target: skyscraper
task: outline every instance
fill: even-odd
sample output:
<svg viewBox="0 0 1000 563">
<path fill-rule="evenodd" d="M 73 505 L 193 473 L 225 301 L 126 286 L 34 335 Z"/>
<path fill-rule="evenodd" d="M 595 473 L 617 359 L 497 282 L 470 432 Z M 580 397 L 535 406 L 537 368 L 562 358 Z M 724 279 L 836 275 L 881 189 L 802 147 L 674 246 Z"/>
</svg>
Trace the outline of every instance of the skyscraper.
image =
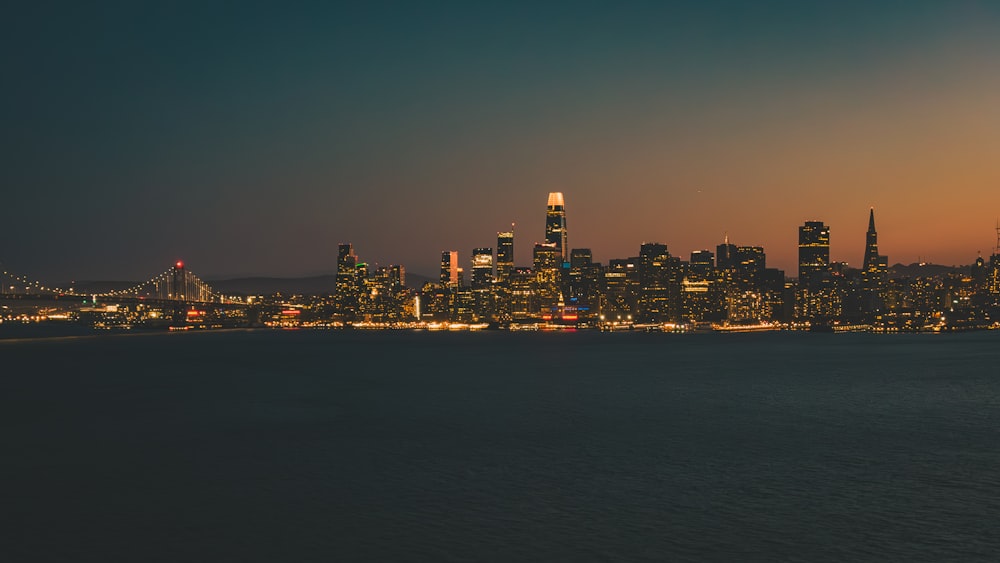
<svg viewBox="0 0 1000 563">
<path fill-rule="evenodd" d="M 735 269 L 738 263 L 737 256 L 737 246 L 729 242 L 728 233 L 724 237 L 724 242 L 717 246 L 716 261 L 717 268 L 721 270 L 728 270 Z"/>
<path fill-rule="evenodd" d="M 535 276 L 536 304 L 542 312 L 549 312 L 559 302 L 562 260 L 560 250 L 555 243 L 536 243 L 533 250 L 533 268 Z"/>
<path fill-rule="evenodd" d="M 471 282 L 472 298 L 472 320 L 478 322 L 490 321 L 492 315 L 493 307 L 493 301 L 491 297 L 491 291 L 493 279 L 493 248 L 474 248 L 472 258 Z"/>
<path fill-rule="evenodd" d="M 488 289 L 493 280 L 493 248 L 477 248 L 473 250 L 472 263 L 471 284 L 473 289 Z"/>
<path fill-rule="evenodd" d="M 587 248 L 581 249 L 572 249 L 570 256 L 571 268 L 582 268 L 591 266 L 593 262 L 593 255 L 591 249 Z"/>
<path fill-rule="evenodd" d="M 804 225 L 799 227 L 799 268 L 798 275 L 800 288 L 806 289 L 816 287 L 829 274 L 830 260 L 830 228 L 820 221 L 807 221 Z"/>
<path fill-rule="evenodd" d="M 874 212 L 873 208 L 870 209 L 869 223 L 867 233 L 866 249 L 864 257 L 863 266 L 863 271 L 872 271 L 879 264 L 879 257 L 877 241 L 877 232 L 875 227 Z"/>
<path fill-rule="evenodd" d="M 702 279 L 709 279 L 713 277 L 713 272 L 715 268 L 715 256 L 710 250 L 700 250 L 698 251 L 692 251 L 690 255 L 689 266 L 689 271 Z"/>
<path fill-rule="evenodd" d="M 766 256 L 763 247 L 755 246 L 738 246 L 736 254 L 736 267 L 737 275 L 735 280 L 742 289 L 750 291 L 760 291 L 762 285 L 764 272 L 766 268 Z"/>
<path fill-rule="evenodd" d="M 336 283 L 336 303 L 338 311 L 345 321 L 353 320 L 358 311 L 362 287 L 361 286 L 363 278 L 359 278 L 358 267 L 358 259 L 354 252 L 352 244 L 339 244 Z"/>
<path fill-rule="evenodd" d="M 338 248 L 338 257 L 337 270 L 338 286 L 342 279 L 353 278 L 355 267 L 357 263 L 357 257 L 353 250 L 352 244 L 348 243 L 346 244 L 340 244 Z"/>
<path fill-rule="evenodd" d="M 440 283 L 446 287 L 457 287 L 459 283 L 458 251 L 443 251 L 442 254 L 440 270 Z"/>
<path fill-rule="evenodd" d="M 861 296 L 861 308 L 863 312 L 873 312 L 884 307 L 884 288 L 888 278 L 888 258 L 879 254 L 878 249 L 873 207 L 870 211 L 865 254 L 861 274 L 863 294 Z"/>
<path fill-rule="evenodd" d="M 653 242 L 641 244 L 638 260 L 638 282 L 639 286 L 638 311 L 642 322 L 665 322 L 679 315 L 679 301 L 680 293 L 679 260 L 673 260 L 665 244 Z"/>
<path fill-rule="evenodd" d="M 514 242 L 513 223 L 511 231 L 505 232 L 498 232 L 497 237 L 496 276 L 498 281 L 503 282 L 507 281 L 514 267 Z"/>
<path fill-rule="evenodd" d="M 555 244 L 560 253 L 562 262 L 566 262 L 568 253 L 566 218 L 564 199 L 562 192 L 553 192 L 548 195 L 545 235 L 545 242 L 551 244 Z"/>
<path fill-rule="evenodd" d="M 340 244 L 338 250 L 338 256 L 336 282 L 336 291 L 338 295 L 345 296 L 353 292 L 357 289 L 357 275 L 356 270 L 357 262 L 357 258 L 351 243 Z"/>
</svg>

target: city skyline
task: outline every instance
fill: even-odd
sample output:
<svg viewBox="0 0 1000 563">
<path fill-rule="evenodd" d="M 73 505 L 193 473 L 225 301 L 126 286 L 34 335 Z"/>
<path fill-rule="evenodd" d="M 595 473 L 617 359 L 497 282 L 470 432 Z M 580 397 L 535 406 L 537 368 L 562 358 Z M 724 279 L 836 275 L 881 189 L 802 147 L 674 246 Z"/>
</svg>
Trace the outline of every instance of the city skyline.
<svg viewBox="0 0 1000 563">
<path fill-rule="evenodd" d="M 795 227 L 804 220 L 821 220 L 832 228 L 831 259 L 861 266 L 865 241 L 864 210 L 878 209 L 882 247 L 893 261 L 967 264 L 991 250 L 1000 204 L 1000 114 L 994 93 L 1000 90 L 1000 6 L 983 3 L 760 3 L 718 2 L 661 5 L 475 4 L 325 6 L 173 4 L 169 6 L 20 4 L 5 15 L 11 25 L 1 39 L 8 88 L 0 94 L 3 212 L 3 266 L 48 280 L 133 279 L 182 257 L 212 277 L 252 274 L 290 276 L 332 272 L 338 243 L 352 240 L 371 261 L 406 264 L 414 273 L 434 277 L 440 249 L 485 248 L 511 223 L 536 225 L 538 193 L 571 193 L 570 247 L 590 248 L 598 262 L 631 254 L 644 241 L 663 241 L 676 256 L 715 246 L 724 237 L 768 249 L 770 263 L 792 272 L 795 265 Z M 530 244 L 544 240 L 533 228 L 519 228 L 515 264 L 528 264 Z"/>
<path fill-rule="evenodd" d="M 502 238 L 510 238 L 505 242 L 513 247 L 504 251 L 514 258 L 506 267 L 530 267 L 532 263 L 532 247 L 538 244 L 562 244 L 567 238 L 565 195 L 561 192 L 549 192 L 546 203 L 547 211 L 541 236 L 531 238 L 531 233 L 523 234 L 531 227 L 525 227 L 525 221 L 520 229 L 515 229 L 517 222 L 511 222 L 508 230 L 494 232 L 494 246 L 481 246 L 473 248 L 442 251 L 428 251 L 432 255 L 441 253 L 452 255 L 452 267 L 466 272 L 466 276 L 471 275 L 471 261 L 478 251 L 488 249 L 497 250 Z M 770 264 L 786 272 L 787 277 L 795 279 L 799 268 L 799 245 L 794 244 L 794 234 L 789 236 L 789 246 L 794 250 L 790 258 L 776 258 L 782 254 L 763 244 L 749 243 L 725 231 L 719 241 L 686 251 L 679 251 L 668 242 L 660 239 L 638 241 L 632 247 L 616 255 L 602 256 L 592 252 L 592 247 L 569 244 L 565 248 L 559 247 L 563 260 L 568 263 L 570 250 L 580 248 L 590 251 L 594 263 L 608 262 L 615 259 L 635 255 L 636 249 L 646 244 L 664 244 L 671 254 L 685 260 L 702 252 L 710 252 L 718 245 L 729 245 L 731 238 L 744 245 L 767 249 Z M 864 270 L 868 268 L 871 257 L 875 207 L 868 207 L 869 214 L 866 221 L 867 230 L 863 232 L 864 243 L 860 250 L 838 248 L 840 233 L 830 236 L 831 226 L 826 224 L 828 243 L 829 262 Z M 952 263 L 936 262 L 920 255 L 913 261 L 890 258 L 890 264 L 902 264 L 923 263 L 947 266 L 971 266 L 980 256 L 988 256 L 1000 251 L 1000 219 L 992 230 L 995 234 L 994 243 L 985 250 L 979 249 L 965 260 Z M 402 265 L 407 267 L 411 273 L 432 280 L 440 276 L 436 270 L 444 264 L 436 261 L 433 269 L 415 269 L 400 260 L 394 260 L 391 256 L 384 259 L 372 256 L 366 252 L 365 259 L 355 256 L 356 260 L 376 266 Z M 328 268 L 303 272 L 299 276 L 333 275 L 338 273 L 338 251 L 343 252 L 345 246 L 351 249 L 352 254 L 357 251 L 356 241 L 343 241 L 333 245 L 331 255 L 333 260 Z M 293 278 L 297 276 L 277 274 L 252 270 L 230 273 L 230 277 L 250 276 L 281 277 Z M 72 281 L 95 281 L 99 280 L 114 281 L 109 276 L 92 278 L 78 277 L 45 282 L 51 284 L 66 283 Z M 226 278 L 226 274 L 210 273 L 205 277 L 217 279 Z M 822 219 L 803 219 L 807 225 L 811 223 L 824 224 Z M 857 231 L 844 234 L 853 239 L 857 238 Z M 852 254 L 861 255 L 860 259 L 855 260 L 849 259 Z M 512 240 L 520 240 L 520 244 L 513 244 Z M 184 257 L 174 257 L 170 260 L 180 260 Z M 540 221 L 536 219 L 535 231 Z M 528 238 L 516 239 L 515 235 Z M 28 276 L 34 276 L 34 272 L 28 272 Z M 45 281 L 41 276 L 34 279 Z M 602 247 L 599 241 L 595 246 Z M 801 226 L 796 226 L 800 231 L 801 237 Z M 500 266 L 499 257 L 496 266 Z M 557 217 L 555 224 L 552 217 Z M 554 205 L 556 197 L 558 205 Z M 426 266 L 422 260 L 421 265 Z"/>
<path fill-rule="evenodd" d="M 438 330 L 547 330 L 578 329 L 663 331 L 667 332 L 793 330 L 899 332 L 931 332 L 977 330 L 1000 327 L 1000 271 L 1000 250 L 962 270 L 950 268 L 891 269 L 888 256 L 881 253 L 874 209 L 870 207 L 862 268 L 831 260 L 831 228 L 822 221 L 808 220 L 798 227 L 796 276 L 768 264 L 764 246 L 738 244 L 727 235 L 715 250 L 692 251 L 688 257 L 672 253 L 663 242 L 642 242 L 637 253 L 600 263 L 589 248 L 570 248 L 566 194 L 548 193 L 544 221 L 545 242 L 533 243 L 531 267 L 516 266 L 513 257 L 518 246 L 513 230 L 497 232 L 496 246 L 473 248 L 467 270 L 458 250 L 442 250 L 438 280 L 418 279 L 408 286 L 406 265 L 372 263 L 359 256 L 351 242 L 338 244 L 336 278 L 329 286 L 302 291 L 236 289 L 232 296 L 212 287 L 180 261 L 161 274 L 129 287 L 55 287 L 3 270 L 0 295 L 6 303 L 0 322 L 41 323 L 66 321 L 84 329 L 101 330 L 222 328 L 244 326 L 283 328 L 362 328 Z"/>
</svg>

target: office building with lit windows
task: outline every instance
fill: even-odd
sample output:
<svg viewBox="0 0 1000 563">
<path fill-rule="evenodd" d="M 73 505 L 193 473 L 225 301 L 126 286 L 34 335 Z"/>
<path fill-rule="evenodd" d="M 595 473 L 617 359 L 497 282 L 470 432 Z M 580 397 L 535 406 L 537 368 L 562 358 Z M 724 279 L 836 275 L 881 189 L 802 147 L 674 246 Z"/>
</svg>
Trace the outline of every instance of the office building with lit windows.
<svg viewBox="0 0 1000 563">
<path fill-rule="evenodd" d="M 562 192 L 553 192 L 548 195 L 545 230 L 545 242 L 548 244 L 554 244 L 559 252 L 561 262 L 566 262 L 568 257 L 568 251 L 566 217 L 564 198 Z"/>
<path fill-rule="evenodd" d="M 496 280 L 503 283 L 507 281 L 514 267 L 514 234 L 513 229 L 510 231 L 502 232 L 498 232 L 497 237 L 496 276 Z"/>
<path fill-rule="evenodd" d="M 460 282 L 459 278 L 458 251 L 443 251 L 441 256 L 440 273 L 439 281 L 443 286 L 453 288 L 458 287 Z"/>
</svg>

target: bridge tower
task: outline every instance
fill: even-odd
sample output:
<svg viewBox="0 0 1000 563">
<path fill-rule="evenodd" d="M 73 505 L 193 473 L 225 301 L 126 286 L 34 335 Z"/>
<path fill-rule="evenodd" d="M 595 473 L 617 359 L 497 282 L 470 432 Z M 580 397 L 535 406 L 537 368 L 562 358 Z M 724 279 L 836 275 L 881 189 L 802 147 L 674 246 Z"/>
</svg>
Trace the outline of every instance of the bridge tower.
<svg viewBox="0 0 1000 563">
<path fill-rule="evenodd" d="M 173 300 L 183 301 L 187 300 L 187 276 L 183 261 L 177 261 L 173 270 L 172 278 L 173 294 Z"/>
</svg>

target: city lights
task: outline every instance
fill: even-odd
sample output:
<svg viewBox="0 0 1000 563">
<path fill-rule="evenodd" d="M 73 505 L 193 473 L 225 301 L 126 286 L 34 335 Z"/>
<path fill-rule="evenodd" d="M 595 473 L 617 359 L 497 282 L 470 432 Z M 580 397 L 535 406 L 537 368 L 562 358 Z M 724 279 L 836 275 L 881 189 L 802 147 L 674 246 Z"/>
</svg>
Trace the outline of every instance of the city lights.
<svg viewBox="0 0 1000 563">
<path fill-rule="evenodd" d="M 470 276 L 460 264 L 459 251 L 442 251 L 440 278 L 417 289 L 406 287 L 406 270 L 400 265 L 370 267 L 359 259 L 351 243 L 339 245 L 336 281 L 327 294 L 226 296 L 214 290 L 178 260 L 168 269 L 132 287 L 85 292 L 52 287 L 23 275 L 3 271 L 0 293 L 7 304 L 0 312 L 0 323 L 70 322 L 105 330 L 130 330 L 134 328 L 213 328 L 255 326 L 276 328 L 474 330 L 486 329 L 531 330 L 589 329 L 676 332 L 752 332 L 766 330 L 807 330 L 833 332 L 932 332 L 995 328 L 1000 317 L 1000 244 L 988 261 L 980 257 L 970 267 L 923 274 L 924 264 L 912 265 L 909 270 L 892 270 L 879 251 L 874 209 L 870 209 L 866 244 L 860 270 L 830 259 L 832 228 L 821 221 L 805 221 L 798 229 L 799 266 L 795 278 L 767 265 L 764 247 L 732 244 L 727 234 L 715 250 L 695 250 L 687 260 L 670 252 L 665 243 L 642 243 L 636 256 L 596 263 L 589 249 L 568 249 L 565 195 L 555 191 L 548 196 L 544 226 L 544 242 L 534 243 L 531 267 L 516 267 L 513 262 L 514 230 L 497 232 L 497 248 L 474 248 L 468 261 Z"/>
</svg>

